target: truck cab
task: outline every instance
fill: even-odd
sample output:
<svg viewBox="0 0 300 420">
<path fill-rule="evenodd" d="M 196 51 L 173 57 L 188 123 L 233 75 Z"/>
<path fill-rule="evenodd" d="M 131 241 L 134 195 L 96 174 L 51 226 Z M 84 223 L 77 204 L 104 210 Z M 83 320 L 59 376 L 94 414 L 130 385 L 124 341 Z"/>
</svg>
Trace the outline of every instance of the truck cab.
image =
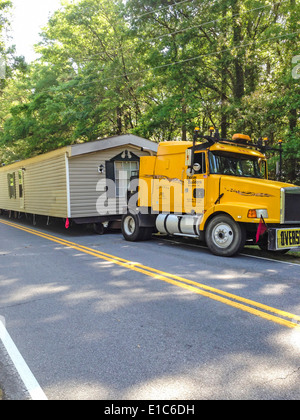
<svg viewBox="0 0 300 420">
<path fill-rule="evenodd" d="M 122 218 L 122 232 L 127 241 L 149 239 L 154 230 L 164 234 L 196 237 L 205 241 L 211 252 L 220 256 L 233 256 L 242 250 L 246 242 L 259 245 L 263 249 L 274 251 L 284 251 L 300 247 L 300 187 L 291 184 L 268 180 L 267 159 L 259 146 L 252 144 L 249 137 L 239 134 L 231 140 L 222 140 L 217 137 L 205 136 L 206 142 L 197 142 L 195 138 L 193 142 L 163 142 L 159 144 L 157 156 L 141 158 L 137 187 L 128 206 L 128 211 Z"/>
</svg>

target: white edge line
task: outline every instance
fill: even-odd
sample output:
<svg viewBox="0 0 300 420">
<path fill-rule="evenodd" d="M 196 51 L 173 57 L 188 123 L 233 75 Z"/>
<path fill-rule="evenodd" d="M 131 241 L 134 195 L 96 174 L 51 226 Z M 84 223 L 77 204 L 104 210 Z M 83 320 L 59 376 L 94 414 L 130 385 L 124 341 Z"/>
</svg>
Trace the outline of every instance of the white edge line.
<svg viewBox="0 0 300 420">
<path fill-rule="evenodd" d="M 0 318 L 0 339 L 2 342 L 17 371 L 27 390 L 33 400 L 48 400 L 48 399 L 35 378 L 13 341 Z"/>
<path fill-rule="evenodd" d="M 286 261 L 278 260 L 270 258 L 257 256 L 248 254 L 240 253 L 239 255 L 252 258 L 260 259 L 268 261 L 275 262 L 279 263 L 292 265 L 300 267 L 300 264 L 295 263 Z M 208 250 L 208 248 L 204 246 L 193 244 L 183 243 L 172 240 L 166 240 L 164 239 L 167 243 L 168 242 L 181 245 L 185 245 L 189 246 Z M 162 241 L 162 238 L 160 238 L 161 239 Z"/>
<path fill-rule="evenodd" d="M 239 255 L 240 255 L 252 258 L 261 259 L 265 260 L 279 263 L 292 265 L 300 267 L 300 264 L 295 263 L 287 261 L 278 260 L 270 258 L 257 256 L 253 255 L 240 253 Z"/>
</svg>

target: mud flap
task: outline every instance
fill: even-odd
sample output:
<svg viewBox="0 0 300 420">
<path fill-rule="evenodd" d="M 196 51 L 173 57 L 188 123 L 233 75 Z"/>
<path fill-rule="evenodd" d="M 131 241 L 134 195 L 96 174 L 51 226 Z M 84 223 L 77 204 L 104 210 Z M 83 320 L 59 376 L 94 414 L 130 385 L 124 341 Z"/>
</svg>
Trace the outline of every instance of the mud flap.
<svg viewBox="0 0 300 420">
<path fill-rule="evenodd" d="M 273 228 L 269 228 L 268 231 L 268 250 L 275 251 L 277 249 L 276 246 L 276 230 L 278 229 Z"/>
</svg>

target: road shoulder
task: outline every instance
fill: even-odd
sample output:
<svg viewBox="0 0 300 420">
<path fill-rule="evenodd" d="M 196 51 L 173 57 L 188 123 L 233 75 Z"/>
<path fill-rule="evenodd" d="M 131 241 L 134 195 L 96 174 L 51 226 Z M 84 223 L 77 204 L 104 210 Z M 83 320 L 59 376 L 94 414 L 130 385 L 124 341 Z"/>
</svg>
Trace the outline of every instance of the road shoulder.
<svg viewBox="0 0 300 420">
<path fill-rule="evenodd" d="M 30 400 L 30 397 L 21 379 L 10 358 L 6 350 L 1 341 L 0 342 L 0 400 Z"/>
</svg>

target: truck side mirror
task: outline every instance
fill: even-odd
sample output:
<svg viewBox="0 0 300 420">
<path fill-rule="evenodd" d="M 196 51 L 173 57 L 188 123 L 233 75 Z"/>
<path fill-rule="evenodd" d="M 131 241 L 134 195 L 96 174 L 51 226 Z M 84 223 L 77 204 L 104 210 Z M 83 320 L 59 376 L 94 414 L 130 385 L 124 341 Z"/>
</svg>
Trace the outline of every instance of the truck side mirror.
<svg viewBox="0 0 300 420">
<path fill-rule="evenodd" d="M 195 163 L 194 162 L 193 169 L 195 172 L 199 172 L 201 168 L 201 165 L 199 163 Z"/>
<path fill-rule="evenodd" d="M 190 167 L 192 163 L 192 151 L 191 149 L 187 149 L 186 152 L 186 160 L 185 165 L 188 167 Z"/>
</svg>

